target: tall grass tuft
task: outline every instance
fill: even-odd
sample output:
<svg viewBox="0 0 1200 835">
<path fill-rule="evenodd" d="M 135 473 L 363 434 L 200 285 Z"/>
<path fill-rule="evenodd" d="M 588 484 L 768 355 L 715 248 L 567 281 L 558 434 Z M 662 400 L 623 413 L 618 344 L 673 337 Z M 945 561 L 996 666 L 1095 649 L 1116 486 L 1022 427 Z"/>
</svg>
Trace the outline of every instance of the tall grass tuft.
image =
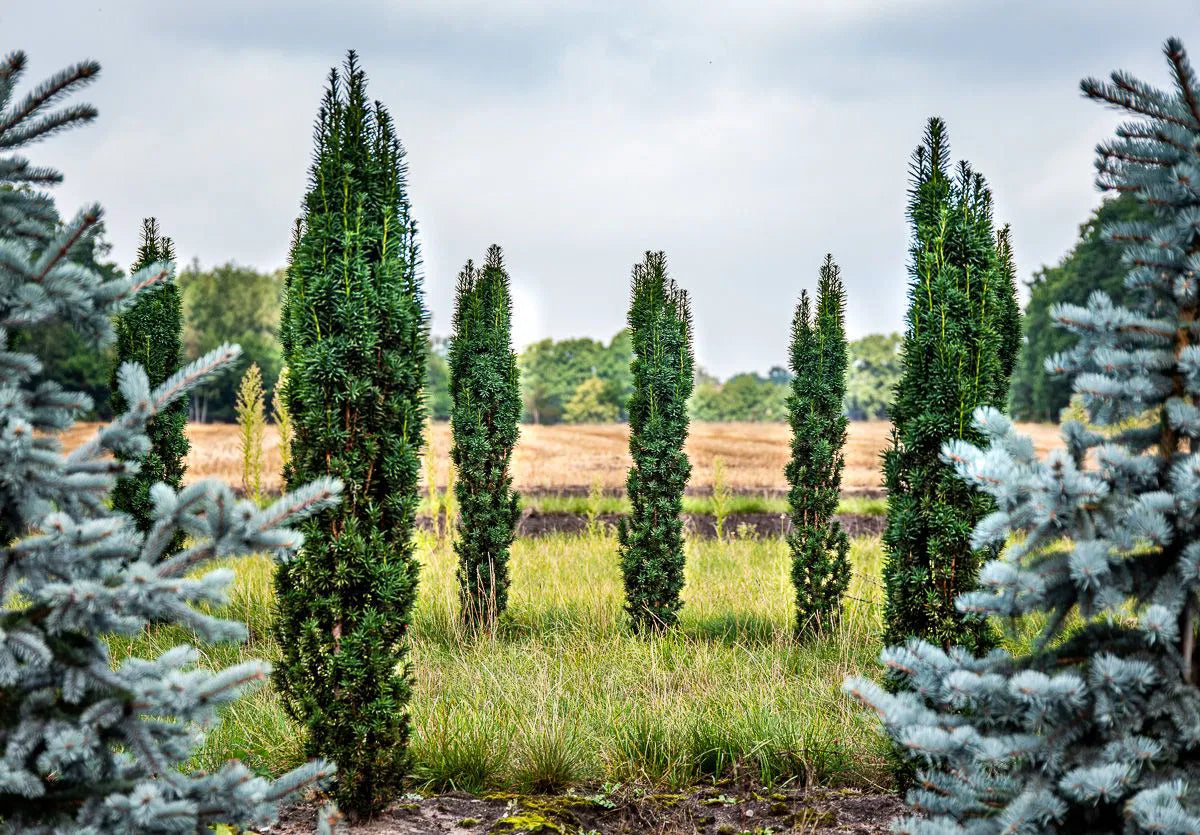
<svg viewBox="0 0 1200 835">
<path fill-rule="evenodd" d="M 235 407 L 240 437 L 242 460 L 241 483 L 244 495 L 261 504 L 264 463 L 263 442 L 266 424 L 263 387 L 261 371 L 256 363 L 251 363 L 241 380 L 237 391 Z"/>
<path fill-rule="evenodd" d="M 279 446 L 281 462 L 281 472 L 285 475 L 291 458 L 291 448 L 294 432 L 291 415 L 287 406 L 285 393 L 288 377 L 288 370 L 285 365 L 281 370 L 276 382 L 272 396 L 272 411 L 279 435 Z"/>
<path fill-rule="evenodd" d="M 719 457 L 715 457 L 713 461 L 713 483 L 711 491 L 711 505 L 716 537 L 719 541 L 724 539 L 725 522 L 728 516 L 730 509 L 731 492 L 725 476 L 725 461 Z"/>
<path fill-rule="evenodd" d="M 839 693 L 846 674 L 873 674 L 880 645 L 880 539 L 859 537 L 851 542 L 852 573 L 843 616 L 833 633 L 798 646 L 793 640 L 789 549 L 781 538 L 689 539 L 684 603 L 677 626 L 648 641 L 628 633 L 615 537 L 605 531 L 594 537 L 559 535 L 515 540 L 511 558 L 512 581 L 508 612 L 497 631 L 478 635 L 465 629 L 458 615 L 457 561 L 450 544 L 428 530 L 416 536 L 421 591 L 410 628 L 415 685 L 412 705 L 411 778 L 420 788 L 477 791 L 556 791 L 614 781 L 674 788 L 735 775 L 768 783 L 876 786 L 889 781 L 883 740 L 872 718 Z M 304 733 L 286 715 L 269 688 L 230 709 L 194 764 L 202 768 L 239 754 L 264 772 L 277 773 L 302 758 Z M 229 562 L 237 575 L 225 610 L 249 622 L 250 644 L 203 646 L 205 666 L 226 665 L 253 655 L 275 661 L 280 655 L 269 628 L 274 602 L 270 560 L 263 555 Z M 186 639 L 178 630 L 157 629 L 135 642 L 110 640 L 115 661 L 132 654 L 151 658 Z"/>
<path fill-rule="evenodd" d="M 586 524 L 586 536 L 593 539 L 599 537 L 602 531 L 602 524 L 598 518 L 602 510 L 604 497 L 600 480 L 599 478 L 593 478 L 590 485 L 585 508 Z"/>
</svg>

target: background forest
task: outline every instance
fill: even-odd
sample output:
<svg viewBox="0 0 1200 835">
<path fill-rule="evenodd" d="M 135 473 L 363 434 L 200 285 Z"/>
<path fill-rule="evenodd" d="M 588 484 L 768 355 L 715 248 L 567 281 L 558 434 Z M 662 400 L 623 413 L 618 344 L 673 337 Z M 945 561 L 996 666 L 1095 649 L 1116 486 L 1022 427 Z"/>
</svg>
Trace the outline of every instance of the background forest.
<svg viewBox="0 0 1200 835">
<path fill-rule="evenodd" d="M 269 402 L 282 363 L 276 333 L 283 288 L 283 270 L 266 273 L 231 262 L 207 268 L 194 260 L 180 274 L 178 282 L 183 298 L 185 357 L 191 361 L 225 342 L 239 343 L 244 351 L 239 362 L 191 395 L 189 419 L 198 422 L 234 421 L 237 381 L 252 362 L 259 366 Z M 1079 228 L 1079 238 L 1058 264 L 1041 268 L 1028 280 L 1023 329 L 1025 343 L 1010 388 L 1010 412 L 1017 420 L 1055 422 L 1070 400 L 1070 382 L 1045 372 L 1044 359 L 1073 345 L 1074 335 L 1052 323 L 1049 311 L 1054 302 L 1082 304 L 1091 290 L 1103 289 L 1118 303 L 1124 300 L 1123 271 L 1119 251 L 1101 241 L 1100 229 L 1108 223 L 1141 219 L 1146 211 L 1128 195 L 1105 200 Z M 629 368 L 632 350 L 627 329 L 622 329 L 606 341 L 590 337 L 539 340 L 519 350 L 524 422 L 545 424 L 624 422 L 632 383 Z M 689 409 L 693 420 L 720 422 L 784 422 L 790 372 L 779 365 L 764 373 L 746 371 L 721 380 L 698 367 Z M 850 342 L 844 408 L 850 420 L 888 419 L 887 404 L 901 371 L 899 333 L 866 335 Z M 94 397 L 96 419 L 111 418 L 108 390 L 111 356 L 82 342 L 70 329 L 55 325 L 30 338 L 30 348 L 49 359 L 45 374 Z M 451 409 L 447 339 L 435 333 L 428 345 L 426 394 L 431 418 L 447 421 Z M 109 246 L 99 237 L 92 259 L 105 276 L 120 276 L 124 271 L 109 258 Z"/>
</svg>

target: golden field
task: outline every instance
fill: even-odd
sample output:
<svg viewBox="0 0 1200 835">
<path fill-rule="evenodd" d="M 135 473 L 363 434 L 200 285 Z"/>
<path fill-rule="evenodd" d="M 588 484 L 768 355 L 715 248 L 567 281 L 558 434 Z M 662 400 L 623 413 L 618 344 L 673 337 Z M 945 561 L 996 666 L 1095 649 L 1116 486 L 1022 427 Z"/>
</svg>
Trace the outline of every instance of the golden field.
<svg viewBox="0 0 1200 835">
<path fill-rule="evenodd" d="M 627 449 L 628 426 L 624 424 L 561 425 L 523 425 L 513 464 L 515 488 L 524 491 L 549 491 L 589 486 L 595 479 L 606 489 L 623 488 L 630 459 Z M 781 423 L 693 423 L 686 449 L 692 463 L 691 487 L 711 488 L 715 458 L 723 459 L 727 483 L 734 490 L 785 489 L 783 469 L 789 453 L 790 427 Z M 234 424 L 189 424 L 188 479 L 219 478 L 237 486 L 241 480 L 241 458 L 238 429 Z M 889 442 L 891 423 L 884 421 L 852 422 L 849 427 L 843 485 L 847 492 L 881 488 L 880 455 Z M 438 486 L 445 486 L 449 459 L 450 432 L 448 423 L 432 423 L 429 435 L 435 455 Z M 276 427 L 267 426 L 265 445 L 266 469 L 264 489 L 280 489 L 280 455 Z M 1039 454 L 1061 444 L 1057 426 L 1045 424 L 1021 424 L 1021 431 L 1032 436 Z M 63 438 L 68 450 L 91 435 L 99 425 L 80 423 Z"/>
</svg>

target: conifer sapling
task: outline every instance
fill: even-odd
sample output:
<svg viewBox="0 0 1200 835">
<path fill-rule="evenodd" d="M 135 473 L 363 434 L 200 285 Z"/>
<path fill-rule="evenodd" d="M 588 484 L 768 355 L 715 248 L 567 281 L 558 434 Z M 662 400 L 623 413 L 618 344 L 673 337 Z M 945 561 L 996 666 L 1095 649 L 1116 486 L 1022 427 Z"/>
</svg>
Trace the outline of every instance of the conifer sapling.
<svg viewBox="0 0 1200 835">
<path fill-rule="evenodd" d="M 129 307 L 112 317 L 116 340 L 115 360 L 110 383 L 112 412 L 119 414 L 127 408 L 118 384 L 119 372 L 126 362 L 137 362 L 145 371 L 151 386 L 159 386 L 180 368 L 182 361 L 182 309 L 179 291 L 172 276 L 138 294 Z M 132 515 L 139 530 L 148 532 L 153 523 L 153 502 L 149 493 L 154 484 L 162 482 L 175 489 L 181 487 L 189 445 L 185 432 L 188 405 L 186 398 L 180 398 L 168 405 L 149 422 L 147 432 L 151 445 L 145 456 L 137 460 L 137 473 L 119 479 L 113 492 L 113 507 Z M 151 264 L 175 261 L 173 242 L 161 234 L 156 219 L 151 216 L 143 221 L 141 243 L 131 272 L 135 273 Z M 176 550 L 183 546 L 181 537 L 171 547 Z"/>
<path fill-rule="evenodd" d="M 691 469 L 684 448 L 688 430 L 687 402 L 693 388 L 694 364 L 691 315 L 687 296 L 668 275 L 664 252 L 647 252 L 644 261 L 633 268 L 631 308 L 628 317 L 633 355 L 631 366 L 634 387 L 629 402 L 631 468 L 627 480 L 627 491 L 633 509 L 618 522 L 619 549 L 626 596 L 626 608 L 635 632 L 658 630 L 674 625 L 681 602 L 685 561 L 682 530 L 682 497 Z"/>
<path fill-rule="evenodd" d="M 367 99 L 365 75 L 351 51 L 342 74 L 332 70 L 317 121 L 316 146 L 302 220 L 292 246 L 280 329 L 288 378 L 285 397 L 294 425 L 288 485 L 321 476 L 337 476 L 347 484 L 343 504 L 304 523 L 305 548 L 275 576 L 279 611 L 275 630 L 283 654 L 274 679 L 290 713 L 307 726 L 310 754 L 339 763 L 335 797 L 344 811 L 366 816 L 393 800 L 405 777 L 411 686 L 407 634 L 418 578 L 413 539 L 425 418 L 423 389 L 428 334 L 418 266 L 416 232 L 406 192 L 404 153 L 386 108 Z"/>
<path fill-rule="evenodd" d="M 793 322 L 789 364 L 793 375 L 788 405 L 792 433 L 791 457 L 784 471 L 790 486 L 788 495 L 792 527 L 787 537 L 792 556 L 792 578 L 796 594 L 797 634 L 805 637 L 826 634 L 836 625 L 850 577 L 848 536 L 833 517 L 838 507 L 848 420 L 843 411 L 847 349 L 844 327 L 844 292 L 838 267 L 828 254 L 820 272 L 815 311 L 811 310 L 807 291 L 803 291 Z"/>
<path fill-rule="evenodd" d="M 887 527 L 884 533 L 885 641 L 898 642 L 917 635 L 947 646 L 958 642 L 982 651 L 995 639 L 986 624 L 955 609 L 954 601 L 959 594 L 974 587 L 983 555 L 970 542 L 971 528 L 990 510 L 990 500 L 964 485 L 941 457 L 942 445 L 953 439 L 979 440 L 971 415 L 979 405 L 1003 406 L 1013 359 L 1005 354 L 1015 303 L 1006 297 L 1014 291 L 996 252 L 990 193 L 984 179 L 964 162 L 951 169 L 945 123 L 935 117 L 929 121 L 923 141 L 914 154 L 908 215 L 913 229 L 907 326 L 902 348 L 905 369 L 890 410 L 894 425 L 892 444 L 884 456 L 883 468 L 888 495 Z"/>
<path fill-rule="evenodd" d="M 457 556 L 462 617 L 469 626 L 491 628 L 506 607 L 509 582 L 508 560 L 519 512 L 517 495 L 512 488 L 511 459 L 522 409 L 516 356 L 511 345 L 511 293 L 499 246 L 489 247 L 483 267 L 477 270 L 469 260 L 458 278 L 449 361 L 452 402 L 451 424 L 452 436 L 451 460 L 457 475 L 453 485 L 457 501 L 457 534 L 454 545 Z"/>
</svg>

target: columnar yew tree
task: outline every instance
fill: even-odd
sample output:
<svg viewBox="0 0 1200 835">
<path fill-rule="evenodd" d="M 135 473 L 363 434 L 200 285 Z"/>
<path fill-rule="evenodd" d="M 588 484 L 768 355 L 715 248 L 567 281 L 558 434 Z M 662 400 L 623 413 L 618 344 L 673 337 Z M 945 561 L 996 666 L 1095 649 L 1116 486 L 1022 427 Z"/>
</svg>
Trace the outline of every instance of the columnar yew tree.
<svg viewBox="0 0 1200 835">
<path fill-rule="evenodd" d="M 971 528 L 991 508 L 989 499 L 968 488 L 941 457 L 942 446 L 951 439 L 979 439 L 971 417 L 978 405 L 1002 406 L 1006 398 L 1011 346 L 1006 337 L 1012 326 L 1011 282 L 997 253 L 989 191 L 982 177 L 962 161 L 951 171 L 945 124 L 934 117 L 913 157 L 909 213 L 913 229 L 907 327 L 902 349 L 905 368 L 890 411 L 894 424 L 892 443 L 884 457 L 885 484 L 888 491 L 888 514 L 885 534 L 885 638 L 895 643 L 915 634 L 944 645 L 960 642 L 976 650 L 989 645 L 990 629 L 977 619 L 965 619 L 953 604 L 957 595 L 974 586 L 982 556 L 970 543 Z"/>
<path fill-rule="evenodd" d="M 43 189 L 62 180 L 58 173 L 12 153 L 52 133 L 95 118 L 88 105 L 52 106 L 95 77 L 99 66 L 88 61 L 60 72 L 19 99 L 14 96 L 27 59 L 17 52 L 0 61 L 0 320 L 0 384 L 5 392 L 0 409 L 0 597 L 0 831 L 19 833 L 171 833 L 207 831 L 217 823 L 256 828 L 273 820 L 276 800 L 329 774 L 327 766 L 311 763 L 271 783 L 234 761 L 208 773 L 189 773 L 179 768 L 198 751 L 220 708 L 266 677 L 269 666 L 251 661 L 218 671 L 197 665 L 198 651 L 183 644 L 152 658 L 128 658 L 115 664 L 104 636 L 138 637 L 152 619 L 205 641 L 245 640 L 245 626 L 204 613 L 223 602 L 233 573 L 227 568 L 201 573 L 216 558 L 254 551 L 286 553 L 300 544 L 298 535 L 279 526 L 328 505 L 338 491 L 337 483 L 322 479 L 263 510 L 235 499 L 228 485 L 195 483 L 178 492 L 161 482 L 150 489 L 151 526 L 141 532 L 129 515 L 109 509 L 113 482 L 152 449 L 146 427 L 211 372 L 237 359 L 237 349 L 226 345 L 152 386 L 144 369 L 130 361 L 117 372 L 117 387 L 126 411 L 69 455 L 62 455 L 59 437 L 92 403 L 52 381 L 31 382 L 42 366 L 37 356 L 8 349 L 14 334 L 66 323 L 93 349 L 112 339 L 109 314 L 170 277 L 172 265 L 155 260 L 127 279 L 106 280 L 89 259 L 102 221 L 99 206 L 86 207 L 71 222 L 61 223 L 54 201 Z M 179 554 L 169 550 L 180 530 L 192 540 Z"/>
<path fill-rule="evenodd" d="M 470 260 L 458 277 L 449 362 L 452 401 L 451 424 L 453 438 L 451 457 L 457 471 L 455 486 L 459 510 L 457 536 L 455 540 L 463 620 L 472 627 L 491 627 L 506 607 L 509 582 L 508 559 L 519 513 L 517 493 L 513 490 L 510 466 L 522 409 L 516 357 L 511 340 L 511 294 L 500 247 L 490 246 L 483 267 L 477 271 Z"/>
<path fill-rule="evenodd" d="M 850 576 L 848 536 L 833 517 L 838 507 L 848 421 L 843 410 L 847 349 L 844 327 L 844 291 L 838 267 L 829 254 L 820 272 L 815 313 L 811 309 L 807 291 L 803 291 L 793 321 L 789 363 L 793 376 L 788 404 L 792 432 L 791 457 L 785 469 L 792 526 L 787 538 L 792 555 L 792 577 L 796 592 L 798 636 L 827 634 L 836 624 Z"/>
<path fill-rule="evenodd" d="M 125 362 L 136 362 L 144 368 L 151 386 L 159 386 L 180 368 L 182 360 L 182 311 L 179 291 L 172 277 L 141 292 L 128 308 L 115 316 L 113 324 L 116 337 L 115 358 L 110 384 L 112 411 L 117 415 L 129 408 L 120 392 L 118 376 Z M 146 430 L 152 444 L 145 454 L 136 459 L 137 473 L 119 479 L 113 492 L 113 507 L 132 515 L 139 530 L 148 532 L 153 523 L 153 502 L 150 492 L 153 485 L 162 482 L 178 490 L 182 482 L 189 445 L 185 433 L 188 406 L 186 399 L 181 397 L 166 407 L 149 422 Z M 142 238 L 132 272 L 136 272 L 154 263 L 173 262 L 175 256 L 171 239 L 161 235 L 156 219 L 152 217 L 143 220 Z M 183 545 L 179 538 L 172 546 L 176 550 Z"/>
<path fill-rule="evenodd" d="M 996 232 L 996 253 L 999 271 L 997 329 L 999 342 L 1000 375 L 996 381 L 996 397 L 1001 404 L 1007 404 L 1011 380 L 1017 366 L 1023 340 L 1021 311 L 1017 297 L 1017 277 L 1011 237 L 1011 227 L 1007 224 Z"/>
<path fill-rule="evenodd" d="M 676 623 L 684 577 L 684 554 L 681 517 L 683 493 L 691 468 L 683 447 L 688 431 L 687 402 L 693 388 L 694 366 L 691 314 L 687 295 L 668 276 L 664 252 L 647 252 L 644 261 L 633 268 L 631 305 L 628 317 L 633 353 L 631 368 L 634 389 L 629 401 L 630 451 L 633 462 L 626 485 L 633 512 L 619 522 L 620 560 L 624 578 L 627 609 L 635 631 L 659 630 Z"/>
<path fill-rule="evenodd" d="M 880 713 L 891 737 L 912 755 L 921 771 L 908 802 L 923 816 L 901 821 L 897 831 L 913 833 L 1184 833 L 1200 831 L 1200 645 L 1196 639 L 1200 612 L 1200 285 L 1195 274 L 1200 255 L 1200 84 L 1179 41 L 1169 40 L 1165 50 L 1176 88 L 1164 93 L 1118 71 L 1110 83 L 1088 80 L 1082 84 L 1086 96 L 1116 106 L 1133 118 L 1097 149 L 1100 188 L 1134 194 L 1154 211 L 1154 219 L 1109 225 L 1102 234 L 1125 248 L 1129 307 L 1117 307 L 1099 290 L 1084 305 L 1060 304 L 1054 318 L 1078 335 L 1078 344 L 1050 364 L 1069 373 L 1093 420 L 1110 427 L 1150 409 L 1156 424 L 1097 433 L 1074 421 L 1062 426 L 1066 447 L 1038 461 L 1031 443 L 994 409 L 981 408 L 975 419 L 990 444 L 986 450 L 961 440 L 947 445 L 946 456 L 963 479 L 995 497 L 996 509 L 974 529 L 975 546 L 1006 543 L 1000 558 L 985 565 L 979 590 L 960 596 L 958 607 L 1022 629 L 1039 624 L 1040 634 L 1012 641 L 1029 649 L 1018 656 L 999 649 L 982 658 L 918 641 L 886 650 L 882 660 L 912 687 L 894 696 L 863 680 L 848 686 Z"/>
<path fill-rule="evenodd" d="M 275 679 L 291 714 L 308 726 L 308 751 L 339 763 L 336 799 L 350 813 L 369 813 L 392 799 L 404 776 L 411 680 L 406 643 L 418 572 L 413 541 L 424 418 L 422 390 L 428 323 L 418 275 L 416 232 L 406 193 L 404 155 L 385 107 L 367 102 L 365 77 L 352 51 L 341 74 L 332 70 L 317 120 L 315 152 L 302 222 L 292 246 L 281 325 L 284 359 L 289 371 L 285 398 L 295 429 L 286 481 L 294 485 L 320 475 L 338 476 L 347 484 L 344 504 L 305 523 L 303 551 L 276 574 L 279 612 L 276 629 L 283 656 Z"/>
</svg>

